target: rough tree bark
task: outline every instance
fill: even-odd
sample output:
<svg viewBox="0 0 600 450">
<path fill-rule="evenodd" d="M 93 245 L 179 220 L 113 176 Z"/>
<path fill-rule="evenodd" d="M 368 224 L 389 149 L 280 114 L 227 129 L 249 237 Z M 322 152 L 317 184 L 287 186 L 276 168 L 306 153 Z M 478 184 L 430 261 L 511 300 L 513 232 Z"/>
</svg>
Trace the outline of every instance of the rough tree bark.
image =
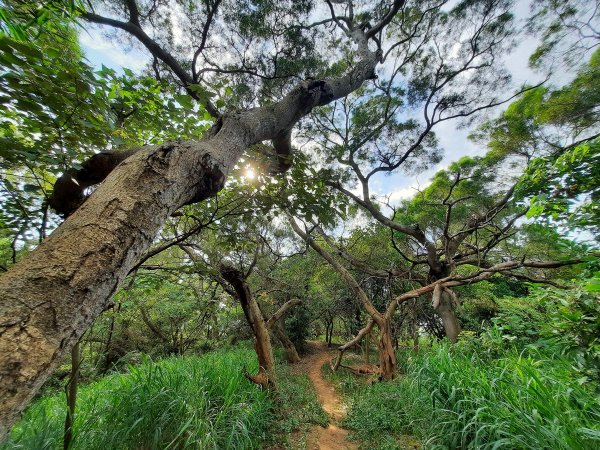
<svg viewBox="0 0 600 450">
<path fill-rule="evenodd" d="M 272 327 L 273 332 L 283 347 L 285 351 L 287 359 L 289 363 L 298 363 L 301 359 L 293 342 L 288 337 L 280 323 L 275 323 Z"/>
<path fill-rule="evenodd" d="M 458 341 L 458 337 L 461 331 L 461 328 L 455 313 L 451 295 L 445 290 L 441 290 L 438 297 L 435 296 L 435 290 L 432 302 L 433 307 L 441 319 L 446 335 L 450 342 L 455 343 Z"/>
<path fill-rule="evenodd" d="M 273 332 L 284 348 L 288 362 L 293 363 L 298 363 L 301 359 L 294 344 L 287 335 L 280 321 L 285 314 L 293 307 L 300 305 L 303 302 L 299 299 L 293 299 L 288 301 L 277 310 L 266 322 L 267 328 Z"/>
<path fill-rule="evenodd" d="M 458 341 L 458 336 L 462 330 L 456 316 L 452 292 L 448 288 L 440 289 L 438 291 L 434 290 L 432 297 L 432 306 L 442 321 L 443 326 L 446 336 L 450 342 L 455 343 Z M 449 266 L 445 265 L 438 271 L 431 269 L 428 278 L 430 283 L 434 282 L 440 279 L 447 278 L 450 274 Z"/>
<path fill-rule="evenodd" d="M 396 375 L 396 358 L 393 343 L 393 338 L 391 326 L 391 320 L 387 319 L 378 325 L 380 332 L 380 337 L 377 343 L 379 349 L 380 367 L 380 375 L 381 379 L 386 381 L 393 380 Z"/>
</svg>

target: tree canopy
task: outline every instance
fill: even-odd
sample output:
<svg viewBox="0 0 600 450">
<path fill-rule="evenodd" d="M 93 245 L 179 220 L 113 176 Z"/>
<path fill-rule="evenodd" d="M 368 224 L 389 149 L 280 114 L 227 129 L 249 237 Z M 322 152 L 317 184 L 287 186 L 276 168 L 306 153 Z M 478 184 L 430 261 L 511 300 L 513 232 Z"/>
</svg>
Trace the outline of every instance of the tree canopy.
<svg viewBox="0 0 600 450">
<path fill-rule="evenodd" d="M 296 362 L 309 335 L 344 336 L 333 368 L 342 366 L 344 353 L 353 347 L 374 339 L 379 355 L 378 377 L 390 381 L 407 362 L 397 358 L 398 341 L 447 338 L 452 344 L 496 321 L 525 341 L 520 299 L 545 287 L 594 291 L 597 262 L 599 171 L 599 8 L 584 2 L 533 1 L 528 19 L 518 15 L 520 4 L 508 0 L 278 1 L 57 0 L 44 3 L 5 1 L 0 6 L 0 394 L 0 435 L 6 435 L 23 409 L 78 341 L 88 352 L 98 375 L 118 366 L 133 352 L 186 355 L 247 338 L 254 339 L 259 369 L 246 377 L 268 389 L 279 390 L 270 335 L 284 347 L 288 361 Z M 580 373 L 595 374 L 597 333 L 588 317 L 596 309 L 585 294 L 570 296 L 561 317 L 551 300 L 552 320 L 582 342 L 577 348 Z M 144 56 L 143 70 L 115 69 L 88 60 L 77 34 L 90 31 Z M 539 31 L 542 36 L 529 62 L 541 79 L 518 85 L 506 63 L 519 43 Z M 401 198 L 394 191 L 417 175 L 429 177 L 427 183 Z M 555 59 L 565 57 L 569 76 L 557 80 Z M 470 138 L 470 144 L 448 145 L 455 130 Z M 477 145 L 478 154 L 467 154 L 461 146 Z M 510 306 L 498 306 L 504 297 L 512 298 Z"/>
</svg>

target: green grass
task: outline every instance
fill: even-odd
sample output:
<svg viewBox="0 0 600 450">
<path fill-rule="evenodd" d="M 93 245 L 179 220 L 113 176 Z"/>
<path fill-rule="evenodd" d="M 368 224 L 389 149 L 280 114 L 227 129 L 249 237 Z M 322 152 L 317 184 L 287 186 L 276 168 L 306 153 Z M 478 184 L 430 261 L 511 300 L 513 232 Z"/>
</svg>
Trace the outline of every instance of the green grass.
<svg viewBox="0 0 600 450">
<path fill-rule="evenodd" d="M 274 419 L 273 405 L 267 394 L 248 382 L 242 374 L 241 367 L 248 366 L 252 371 L 256 358 L 252 351 L 243 349 L 208 354 L 198 357 L 166 359 L 157 363 L 146 361 L 138 367 L 130 367 L 129 373 L 111 375 L 81 388 L 79 394 L 72 449 L 248 449 L 257 448 L 270 437 L 269 429 Z M 64 395 L 57 394 L 40 399 L 27 410 L 22 420 L 16 425 L 3 449 L 62 449 L 62 431 L 65 414 Z"/>
<path fill-rule="evenodd" d="M 326 363 L 321 368 L 321 375 L 327 380 L 333 383 L 337 391 L 341 393 L 345 396 L 351 396 L 360 390 L 364 388 L 368 378 L 367 376 L 357 376 L 348 370 L 341 368 L 336 371 L 332 371 L 330 364 Z"/>
<path fill-rule="evenodd" d="M 278 409 L 278 413 L 281 417 L 280 422 L 280 427 L 283 433 L 297 430 L 304 424 L 309 424 L 325 426 L 328 424 L 328 419 L 319 402 L 312 383 L 307 375 L 292 375 L 288 366 L 278 366 L 278 392 L 276 397 Z"/>
<path fill-rule="evenodd" d="M 248 381 L 241 373 L 245 366 L 252 374 L 256 369 L 256 356 L 251 348 L 218 351 L 197 357 L 171 358 L 156 362 L 145 360 L 140 366 L 130 366 L 128 373 L 113 374 L 80 388 L 77 407 L 72 449 L 103 449 L 254 449 L 278 443 L 290 448 L 289 433 L 296 432 L 295 437 L 304 438 L 312 424 L 327 425 L 327 418 L 320 405 L 313 387 L 307 375 L 292 375 L 286 363 L 278 365 L 278 393 L 270 395 Z M 64 393 L 53 393 L 41 398 L 27 409 L 21 421 L 14 427 L 9 440 L 4 446 L 0 446 L 2 450 L 25 449 L 29 450 L 62 449 L 62 431 L 66 411 Z M 282 360 L 281 352 L 277 350 L 278 360 Z"/>
<path fill-rule="evenodd" d="M 399 441 L 401 436 L 413 435 L 428 449 L 583 449 L 600 448 L 600 404 L 592 388 L 579 385 L 566 361 L 538 359 L 510 352 L 503 358 L 493 359 L 478 356 L 476 352 L 457 346 L 452 348 L 441 343 L 432 349 L 417 355 L 407 352 L 398 359 L 407 372 L 392 383 L 374 383 L 362 389 L 353 389 L 349 394 L 351 406 L 344 425 L 353 430 L 353 436 L 365 443 L 363 448 L 382 449 L 403 448 Z"/>
</svg>

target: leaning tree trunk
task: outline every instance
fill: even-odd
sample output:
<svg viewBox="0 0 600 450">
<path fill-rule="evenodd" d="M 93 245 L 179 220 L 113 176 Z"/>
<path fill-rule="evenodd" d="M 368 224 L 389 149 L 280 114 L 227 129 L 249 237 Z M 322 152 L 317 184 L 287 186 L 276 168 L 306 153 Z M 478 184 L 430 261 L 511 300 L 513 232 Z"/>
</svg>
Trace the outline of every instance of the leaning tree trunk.
<svg viewBox="0 0 600 450">
<path fill-rule="evenodd" d="M 250 326 L 255 342 L 255 350 L 257 355 L 259 367 L 257 374 L 253 375 L 246 372 L 245 374 L 248 379 L 264 388 L 272 390 L 276 390 L 275 366 L 270 336 L 267 325 L 259 306 L 245 281 L 242 273 L 238 270 L 229 266 L 221 266 L 221 274 L 226 281 L 234 288 L 236 296 L 241 305 L 248 324 Z"/>
<path fill-rule="evenodd" d="M 334 362 L 331 365 L 332 370 L 335 371 L 341 366 L 341 364 L 344 352 L 350 348 L 356 346 L 364 337 L 370 333 L 372 329 L 376 322 L 371 318 L 365 327 L 361 329 L 353 339 L 338 347 L 338 355 Z"/>
<path fill-rule="evenodd" d="M 87 200 L 46 240 L 33 252 L 0 278 L 0 439 L 5 436 L 29 401 L 52 372 L 65 353 L 69 351 L 97 316 L 110 306 L 112 296 L 122 281 L 150 246 L 164 223 L 182 205 L 201 201 L 215 194 L 223 187 L 227 175 L 248 147 L 266 140 L 278 142 L 291 135 L 291 128 L 314 107 L 324 105 L 347 95 L 362 85 L 365 80 L 372 79 L 380 56 L 368 49 L 366 36 L 357 30 L 355 39 L 361 39 L 359 53 L 362 59 L 346 76 L 336 79 L 303 81 L 280 101 L 257 108 L 224 116 L 215 132 L 201 142 L 175 141 L 163 145 L 143 147 L 118 165 Z"/>
<path fill-rule="evenodd" d="M 294 344 L 287 335 L 284 330 L 282 325 L 278 322 L 272 326 L 273 332 L 283 347 L 285 351 L 287 360 L 291 363 L 295 363 L 300 362 L 301 359 Z"/>
</svg>

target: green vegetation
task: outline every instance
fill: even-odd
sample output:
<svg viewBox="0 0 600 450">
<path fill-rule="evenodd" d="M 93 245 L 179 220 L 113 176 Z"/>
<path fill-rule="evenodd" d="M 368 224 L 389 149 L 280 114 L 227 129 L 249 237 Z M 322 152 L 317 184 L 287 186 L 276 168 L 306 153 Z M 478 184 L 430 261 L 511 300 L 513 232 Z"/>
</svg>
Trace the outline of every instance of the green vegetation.
<svg viewBox="0 0 600 450">
<path fill-rule="evenodd" d="M 55 0 L 47 1 L 1 0 L 0 5 L 0 449 L 90 450 L 209 449 L 306 449 L 344 434 L 343 426 L 363 449 L 600 449 L 600 0 L 327 0 Z M 528 61 L 518 49 L 537 48 Z M 349 411 L 339 406 L 336 394 L 345 397 Z"/>
<path fill-rule="evenodd" d="M 546 448 L 561 449 L 587 449 L 596 447 L 600 441 L 600 404 L 595 394 L 573 377 L 568 361 L 560 360 L 546 360 L 534 355 L 525 356 L 513 350 L 499 359 L 492 359 L 473 350 L 468 351 L 461 345 L 451 349 L 446 344 L 435 344 L 431 350 L 406 358 L 405 374 L 389 384 L 378 383 L 355 392 L 346 426 L 356 430 L 355 436 L 366 443 L 365 448 L 388 448 L 387 438 L 382 442 L 383 435 L 416 435 L 425 448 L 534 449 Z"/>
<path fill-rule="evenodd" d="M 313 423 L 326 424 L 327 420 L 318 404 L 310 383 L 305 376 L 292 376 L 285 367 L 280 367 L 281 387 L 276 399 L 252 384 L 243 376 L 241 368 L 246 366 L 250 372 L 255 370 L 253 352 L 247 349 L 221 351 L 196 357 L 170 358 L 157 362 L 147 359 L 137 366 L 129 366 L 126 373 L 115 373 L 82 387 L 80 391 L 74 433 L 73 449 L 112 449 L 135 448 L 160 449 L 242 449 L 258 448 L 267 443 L 287 439 L 287 433 Z M 26 412 L 23 418 L 14 428 L 9 441 L 1 449 L 62 449 L 62 426 L 66 412 L 64 396 L 55 392 L 37 400 Z"/>
<path fill-rule="evenodd" d="M 595 449 L 600 443 L 600 401 L 598 394 L 600 387 L 597 376 L 600 327 L 595 279 L 569 294 L 563 291 L 545 292 L 535 290 L 533 294 L 516 302 L 514 298 L 504 297 L 493 325 L 480 334 L 464 332 L 458 344 L 452 346 L 445 342 L 433 342 L 419 351 L 403 350 L 398 355 L 402 372 L 394 382 L 366 385 L 356 381 L 355 376 L 348 372 L 330 376 L 345 394 L 351 406 L 345 423 L 365 448 L 403 448 L 399 443 L 407 436 L 413 436 L 427 449 L 459 448 L 504 449 Z"/>
</svg>

